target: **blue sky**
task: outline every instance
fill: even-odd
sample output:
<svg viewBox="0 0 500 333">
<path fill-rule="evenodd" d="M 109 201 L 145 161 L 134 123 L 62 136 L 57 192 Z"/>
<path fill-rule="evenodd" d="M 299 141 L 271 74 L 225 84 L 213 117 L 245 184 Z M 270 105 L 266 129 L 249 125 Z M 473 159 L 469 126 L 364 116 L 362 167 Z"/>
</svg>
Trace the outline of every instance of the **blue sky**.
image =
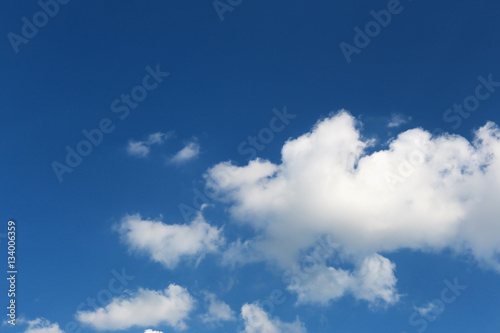
<svg viewBox="0 0 500 333">
<path fill-rule="evenodd" d="M 4 35 L 1 50 L 1 152 L 3 159 L 0 200 L 5 235 L 9 219 L 17 224 L 17 325 L 1 324 L 0 331 L 31 333 L 116 332 L 412 332 L 498 332 L 500 325 L 496 309 L 500 275 L 500 215 L 496 209 L 500 190 L 500 121 L 499 4 L 491 1 L 247 1 L 87 2 L 43 0 L 36 2 L 10 2 L 1 13 L 0 25 Z M 5 321 L 8 284 L 3 280 L 1 302 Z M 7 252 L 5 238 L 0 238 L 2 251 Z"/>
</svg>

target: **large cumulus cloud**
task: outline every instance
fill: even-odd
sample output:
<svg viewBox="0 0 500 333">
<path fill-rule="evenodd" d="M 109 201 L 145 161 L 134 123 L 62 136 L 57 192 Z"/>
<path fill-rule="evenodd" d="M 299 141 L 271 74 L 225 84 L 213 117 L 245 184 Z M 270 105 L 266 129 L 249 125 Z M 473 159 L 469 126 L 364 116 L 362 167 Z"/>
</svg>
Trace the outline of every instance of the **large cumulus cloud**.
<svg viewBox="0 0 500 333">
<path fill-rule="evenodd" d="M 360 124 L 348 112 L 342 111 L 318 122 L 310 132 L 288 141 L 283 145 L 281 164 L 259 159 L 251 161 L 246 166 L 237 166 L 229 162 L 217 164 L 206 172 L 207 186 L 216 191 L 220 199 L 230 204 L 230 212 L 235 219 L 253 226 L 258 234 L 257 238 L 243 243 L 234 243 L 230 248 L 234 253 L 225 256 L 238 259 L 237 251 L 243 248 L 248 253 L 250 247 L 256 253 L 285 267 L 295 261 L 300 251 L 310 246 L 319 235 L 328 234 L 341 248 L 340 255 L 353 262 L 359 272 L 368 259 L 379 253 L 395 251 L 404 248 L 419 250 L 438 250 L 450 248 L 462 253 L 470 253 L 482 264 L 500 271 L 499 259 L 500 239 L 500 211 L 496 208 L 500 194 L 500 131 L 496 125 L 489 122 L 475 132 L 472 142 L 458 135 L 432 136 L 428 131 L 418 128 L 403 132 L 393 139 L 387 148 L 375 150 L 373 141 L 362 137 Z M 381 279 L 392 279 L 392 274 L 380 274 Z M 393 300 L 395 295 L 381 297 Z"/>
</svg>

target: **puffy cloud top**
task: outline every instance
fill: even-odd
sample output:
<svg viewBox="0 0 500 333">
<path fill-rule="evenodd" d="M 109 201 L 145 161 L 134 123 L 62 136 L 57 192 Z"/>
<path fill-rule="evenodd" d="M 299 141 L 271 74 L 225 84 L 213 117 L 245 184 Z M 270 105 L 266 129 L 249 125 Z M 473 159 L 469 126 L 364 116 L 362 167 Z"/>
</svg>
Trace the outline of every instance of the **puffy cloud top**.
<svg viewBox="0 0 500 333">
<path fill-rule="evenodd" d="M 500 243 L 500 212 L 497 208 L 500 195 L 500 132 L 497 126 L 490 122 L 477 130 L 472 141 L 457 135 L 432 136 L 429 132 L 419 128 L 407 130 L 391 140 L 388 148 L 367 153 L 367 147 L 373 149 L 373 141 L 362 138 L 359 123 L 348 112 L 342 111 L 318 122 L 310 132 L 288 141 L 283 146 L 281 163 L 277 164 L 257 158 L 244 166 L 236 166 L 229 162 L 220 163 L 209 169 L 206 174 L 207 186 L 219 193 L 219 199 L 230 203 L 233 217 L 253 226 L 260 235 L 250 243 L 243 243 L 246 252 L 251 243 L 256 251 L 286 267 L 295 261 L 300 250 L 310 247 L 313 240 L 320 235 L 328 234 L 341 248 L 341 255 L 356 263 L 358 275 L 365 269 L 385 280 L 384 289 L 388 294 L 368 296 L 371 291 L 365 290 L 362 297 L 385 299 L 389 302 L 394 299 L 392 270 L 384 260 L 373 256 L 375 253 L 395 251 L 404 248 L 419 250 L 438 250 L 450 248 L 462 253 L 471 253 L 481 263 L 500 271 L 499 257 Z M 324 275 L 343 275 L 341 271 L 325 271 Z M 364 279 L 369 285 L 377 286 L 376 279 Z M 243 248 L 240 243 L 230 249 Z M 376 265 L 382 267 L 377 274 Z"/>
</svg>

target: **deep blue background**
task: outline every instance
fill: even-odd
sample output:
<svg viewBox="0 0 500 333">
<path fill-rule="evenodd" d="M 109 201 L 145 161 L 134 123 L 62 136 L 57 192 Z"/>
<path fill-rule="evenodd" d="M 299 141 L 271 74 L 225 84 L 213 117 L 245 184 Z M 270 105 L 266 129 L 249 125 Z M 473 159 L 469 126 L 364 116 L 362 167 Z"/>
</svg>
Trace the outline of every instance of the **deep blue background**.
<svg viewBox="0 0 500 333">
<path fill-rule="evenodd" d="M 106 286 L 111 276 L 110 270 L 125 267 L 136 277 L 131 288 L 142 287 L 161 289 L 174 282 L 195 290 L 209 289 L 228 302 L 238 313 L 242 304 L 266 297 L 274 288 L 285 288 L 280 278 L 262 265 L 251 265 L 235 271 L 219 267 L 211 256 L 196 269 L 186 264 L 170 272 L 142 257 L 130 256 L 111 227 L 126 213 L 140 213 L 145 217 L 163 216 L 168 223 L 184 223 L 177 205 L 192 201 L 194 187 L 202 188 L 202 174 L 209 166 L 227 159 L 245 164 L 248 156 L 242 156 L 236 151 L 239 143 L 268 125 L 274 108 L 285 107 L 298 117 L 259 155 L 277 162 L 283 141 L 306 132 L 320 118 L 344 107 L 364 122 L 364 134 L 385 140 L 402 129 L 389 130 L 384 126 L 393 112 L 412 117 L 412 122 L 401 127 L 441 128 L 470 138 L 472 130 L 491 120 L 499 123 L 500 91 L 494 94 L 455 131 L 442 119 L 444 111 L 474 92 L 478 76 L 491 74 L 500 82 L 500 2 L 483 0 L 435 1 L 402 1 L 403 11 L 348 64 L 340 51 L 339 42 L 353 43 L 355 25 L 362 27 L 371 20 L 370 11 L 387 8 L 387 1 L 282 1 L 244 1 L 220 21 L 210 1 L 114 1 L 72 1 L 61 7 L 58 14 L 15 54 L 6 33 L 20 33 L 23 15 L 30 19 L 40 9 L 35 1 L 6 1 L 0 13 L 0 30 L 4 35 L 0 43 L 0 155 L 2 162 L 0 201 L 3 222 L 12 217 L 18 221 L 19 311 L 29 319 L 42 316 L 63 325 L 72 319 L 77 305 Z M 384 310 L 373 310 L 347 297 L 327 308 L 295 307 L 293 295 L 273 313 L 285 321 L 293 321 L 298 314 L 311 332 L 416 332 L 407 322 L 414 306 L 439 296 L 445 278 L 462 280 L 471 287 L 428 328 L 427 332 L 498 332 L 498 276 L 449 256 L 403 252 L 388 256 L 397 263 L 398 289 L 407 294 L 397 306 Z M 70 174 L 59 184 L 50 163 L 65 160 L 65 145 L 73 147 L 83 138 L 81 130 L 95 128 L 103 117 L 112 119 L 117 128 Z M 158 64 L 171 75 L 123 122 L 109 108 L 113 100 L 142 82 L 146 67 Z M 146 161 L 129 158 L 124 150 L 128 139 L 141 139 L 151 132 L 175 130 L 177 135 Z M 182 147 L 184 141 L 196 136 L 201 144 L 202 154 L 196 162 L 181 168 L 165 166 L 165 158 Z M 216 208 L 208 211 L 210 224 L 229 225 L 228 217 Z M 223 292 L 221 286 L 234 277 L 237 283 L 230 292 Z M 194 319 L 188 331 L 204 331 Z M 239 322 L 223 327 L 231 333 Z"/>
</svg>

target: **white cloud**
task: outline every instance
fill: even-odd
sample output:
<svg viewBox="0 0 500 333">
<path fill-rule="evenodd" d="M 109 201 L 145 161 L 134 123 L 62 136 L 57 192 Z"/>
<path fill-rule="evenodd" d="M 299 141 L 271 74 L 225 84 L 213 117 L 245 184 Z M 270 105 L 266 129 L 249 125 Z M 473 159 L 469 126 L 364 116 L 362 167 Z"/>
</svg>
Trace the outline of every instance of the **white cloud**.
<svg viewBox="0 0 500 333">
<path fill-rule="evenodd" d="M 200 145 L 196 142 L 191 142 L 187 144 L 186 144 L 184 148 L 177 152 L 169 161 L 171 163 L 177 164 L 181 164 L 193 159 L 199 155 L 200 149 Z"/>
<path fill-rule="evenodd" d="M 170 132 L 166 133 L 157 132 L 157 133 L 150 134 L 146 140 L 138 141 L 133 140 L 129 140 L 127 148 L 127 152 L 131 155 L 136 157 L 140 157 L 140 158 L 148 156 L 150 152 L 150 146 L 154 144 L 161 144 L 170 137 L 174 133 Z"/>
<path fill-rule="evenodd" d="M 150 152 L 150 148 L 145 144 L 141 141 L 136 141 L 130 140 L 127 147 L 127 151 L 130 155 L 138 157 L 146 157 Z"/>
<path fill-rule="evenodd" d="M 163 333 L 162 331 L 158 331 L 150 329 L 147 329 L 143 332 L 146 333 Z"/>
<path fill-rule="evenodd" d="M 416 311 L 422 316 L 426 317 L 430 314 L 437 313 L 439 312 L 440 308 L 436 303 L 430 302 L 426 305 L 421 307 L 418 307 L 414 306 L 415 311 Z"/>
<path fill-rule="evenodd" d="M 406 123 L 410 120 L 411 120 L 411 117 L 406 117 L 400 114 L 394 113 L 391 116 L 391 118 L 387 126 L 390 128 L 393 128 L 398 127 Z"/>
<path fill-rule="evenodd" d="M 344 296 L 347 292 L 353 288 L 356 283 L 356 278 L 348 271 L 342 269 L 338 269 L 324 265 L 318 265 L 314 274 L 308 275 L 298 275 L 293 278 L 287 289 L 292 292 L 296 292 L 298 299 L 297 304 L 312 303 L 318 303 L 325 306 L 330 300 L 334 300 Z"/>
<path fill-rule="evenodd" d="M 369 260 L 366 272 L 365 285 L 357 285 L 358 297 L 370 300 L 380 299 L 391 302 L 395 299 L 393 265 L 383 257 L 373 257 L 376 253 L 396 251 L 403 248 L 426 251 L 438 251 L 448 247 L 462 253 L 470 253 L 481 263 L 500 271 L 500 211 L 496 208 L 500 190 L 500 132 L 497 126 L 490 122 L 476 131 L 471 142 L 458 135 L 443 135 L 435 137 L 420 128 L 404 131 L 391 141 L 388 149 L 366 153 L 371 141 L 362 138 L 359 124 L 349 113 L 342 111 L 317 123 L 311 131 L 284 144 L 280 164 L 258 159 L 240 167 L 225 161 L 207 170 L 207 185 L 218 193 L 220 200 L 230 204 L 230 212 L 234 220 L 251 225 L 257 233 L 257 237 L 249 243 L 233 244 L 225 257 L 234 260 L 243 257 L 242 253 L 251 251 L 277 263 L 284 269 L 297 261 L 300 251 L 309 248 L 319 235 L 330 235 L 335 243 L 339 244 L 341 257 L 356 264 L 360 275 L 363 260 Z M 342 279 L 355 273 L 335 269 L 324 274 L 342 285 Z M 378 287 L 382 287 L 382 295 L 375 292 Z"/>
<path fill-rule="evenodd" d="M 208 253 L 216 252 L 224 242 L 224 238 L 221 234 L 221 229 L 210 226 L 204 219 L 200 212 L 197 217 L 188 225 L 170 224 L 165 224 L 160 221 L 143 220 L 139 215 L 129 215 L 124 217 L 117 229 L 121 236 L 123 242 L 128 245 L 130 251 L 134 251 L 147 253 L 153 261 L 159 262 L 167 268 L 171 269 L 175 268 L 181 259 L 195 259 L 199 261 Z"/>
<path fill-rule="evenodd" d="M 230 321 L 235 320 L 235 314 L 228 304 L 220 300 L 218 300 L 214 294 L 206 292 L 205 295 L 205 300 L 209 303 L 207 312 L 200 317 L 204 323 L 217 323 L 223 321 Z"/>
<path fill-rule="evenodd" d="M 158 132 L 149 135 L 147 141 L 146 139 L 146 144 L 149 145 L 156 144 L 160 144 L 164 142 L 164 140 L 168 139 L 173 133 L 172 132 L 164 133 Z"/>
<path fill-rule="evenodd" d="M 242 332 L 249 333 L 306 333 L 307 331 L 303 324 L 298 319 L 292 323 L 285 323 L 276 318 L 271 320 L 264 310 L 255 304 L 244 304 L 241 310 L 241 314 L 245 323 L 245 330 Z"/>
<path fill-rule="evenodd" d="M 394 274 L 395 266 L 390 260 L 377 254 L 366 258 L 365 258 L 361 265 L 360 269 L 355 273 L 356 281 L 356 285 L 353 289 L 353 292 L 356 298 L 365 300 L 371 303 L 376 303 L 377 301 L 381 301 L 387 304 L 391 304 L 395 303 L 399 300 L 399 296 L 396 292 L 396 284 L 397 280 Z"/>
<path fill-rule="evenodd" d="M 263 260 L 266 256 L 261 252 L 259 250 L 259 246 L 255 240 L 247 240 L 243 242 L 239 239 L 234 242 L 230 243 L 222 254 L 222 264 L 234 267 L 237 264 L 246 264 Z"/>
<path fill-rule="evenodd" d="M 81 322 L 89 325 L 98 330 L 124 330 L 133 327 L 141 327 L 156 326 L 162 324 L 168 325 L 177 329 L 186 329 L 185 321 L 194 307 L 195 301 L 186 289 L 172 283 L 169 287 L 162 291 L 158 291 L 145 289 L 139 289 L 137 293 L 126 298 L 115 298 L 106 307 L 100 308 L 95 311 L 81 311 L 77 312 L 77 319 Z"/>
<path fill-rule="evenodd" d="M 64 333 L 64 331 L 60 329 L 58 323 L 52 323 L 47 320 L 43 318 L 36 318 L 38 319 L 30 320 L 18 320 L 17 324 L 22 324 L 26 323 L 28 324 L 28 328 L 23 332 L 25 333 Z"/>
<path fill-rule="evenodd" d="M 394 275 L 394 271 L 395 265 L 386 258 L 379 255 L 374 255 L 364 259 L 360 264 L 356 271 L 352 272 L 345 270 L 332 267 L 328 267 L 324 264 L 319 264 L 313 268 L 308 269 L 313 272 L 309 274 L 295 275 L 288 287 L 288 290 L 296 293 L 298 297 L 298 303 L 317 303 L 323 305 L 327 305 L 329 301 L 337 299 L 348 293 L 352 294 L 356 299 L 365 300 L 372 304 L 382 303 L 385 304 L 392 304 L 398 301 L 399 297 L 396 291 L 396 279 Z"/>
</svg>

